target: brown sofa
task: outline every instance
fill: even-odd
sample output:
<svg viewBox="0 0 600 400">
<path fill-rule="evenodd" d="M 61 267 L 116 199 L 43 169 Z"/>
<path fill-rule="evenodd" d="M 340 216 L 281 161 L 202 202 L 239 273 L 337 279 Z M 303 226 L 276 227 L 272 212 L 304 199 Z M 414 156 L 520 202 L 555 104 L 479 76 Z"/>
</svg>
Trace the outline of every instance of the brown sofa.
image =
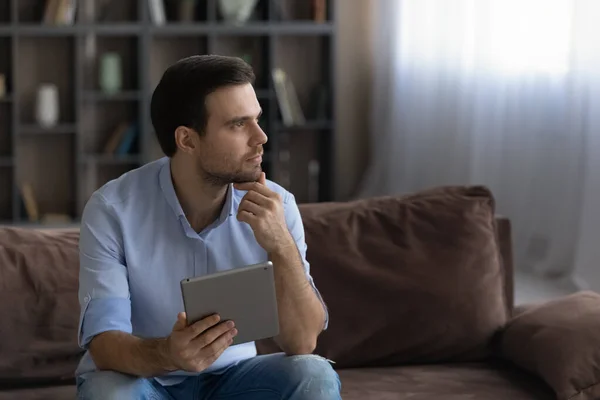
<svg viewBox="0 0 600 400">
<path fill-rule="evenodd" d="M 600 399 L 600 295 L 586 291 L 543 304 L 514 308 L 510 222 L 496 215 L 493 195 L 484 187 L 444 187 L 405 196 L 390 196 L 344 203 L 301 204 L 312 274 L 330 310 L 330 328 L 320 336 L 316 353 L 332 360 L 341 377 L 344 400 L 392 399 L 433 400 L 443 399 L 582 400 Z M 38 230 L 0 226 L 0 399 L 74 399 L 73 372 L 81 354 L 76 341 L 77 318 L 78 230 Z M 279 351 L 271 340 L 258 342 L 259 353 Z"/>
</svg>

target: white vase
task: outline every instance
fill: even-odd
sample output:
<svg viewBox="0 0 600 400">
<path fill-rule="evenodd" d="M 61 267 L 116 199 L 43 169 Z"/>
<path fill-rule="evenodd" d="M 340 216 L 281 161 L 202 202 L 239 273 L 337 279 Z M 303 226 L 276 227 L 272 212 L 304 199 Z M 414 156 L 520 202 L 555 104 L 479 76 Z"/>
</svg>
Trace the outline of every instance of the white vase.
<svg viewBox="0 0 600 400">
<path fill-rule="evenodd" d="M 219 0 L 218 4 L 221 15 L 226 22 L 236 24 L 242 24 L 248 21 L 258 1 L 259 0 Z"/>
<path fill-rule="evenodd" d="M 114 94 L 119 92 L 122 87 L 122 71 L 121 58 L 118 53 L 108 52 L 102 56 L 100 63 L 100 68 L 99 85 L 102 91 L 106 94 Z"/>
<path fill-rule="evenodd" d="M 57 86 L 53 84 L 41 84 L 38 89 L 36 99 L 36 120 L 39 125 L 44 128 L 49 128 L 53 127 L 58 123 L 59 117 L 59 99 Z"/>
</svg>

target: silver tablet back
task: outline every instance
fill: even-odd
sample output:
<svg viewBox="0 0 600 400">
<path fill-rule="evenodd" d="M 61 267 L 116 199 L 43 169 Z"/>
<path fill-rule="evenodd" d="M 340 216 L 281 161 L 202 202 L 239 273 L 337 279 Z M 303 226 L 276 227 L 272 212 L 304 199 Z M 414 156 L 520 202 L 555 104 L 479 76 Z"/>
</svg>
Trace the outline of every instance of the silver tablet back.
<svg viewBox="0 0 600 400">
<path fill-rule="evenodd" d="M 250 265 L 200 277 L 185 279 L 181 281 L 181 287 L 184 305 L 189 325 L 211 314 L 218 313 L 221 317 L 221 321 L 233 320 L 238 331 L 232 345 L 240 344 L 276 336 L 279 332 L 278 312 L 274 279 L 273 265 L 270 261 L 265 263 Z"/>
</svg>

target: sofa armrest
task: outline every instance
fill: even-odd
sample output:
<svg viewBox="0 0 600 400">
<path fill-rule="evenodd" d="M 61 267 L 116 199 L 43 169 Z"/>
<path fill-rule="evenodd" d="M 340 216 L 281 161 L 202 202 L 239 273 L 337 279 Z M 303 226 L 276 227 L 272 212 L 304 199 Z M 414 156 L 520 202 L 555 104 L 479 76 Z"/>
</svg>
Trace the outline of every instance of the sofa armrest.
<svg viewBox="0 0 600 400">
<path fill-rule="evenodd" d="M 583 291 L 578 293 L 541 304 L 522 307 L 501 332 L 498 345 L 501 357 L 542 378 L 555 392 L 558 400 L 591 400 L 600 398 L 600 294 L 589 291 Z"/>
</svg>

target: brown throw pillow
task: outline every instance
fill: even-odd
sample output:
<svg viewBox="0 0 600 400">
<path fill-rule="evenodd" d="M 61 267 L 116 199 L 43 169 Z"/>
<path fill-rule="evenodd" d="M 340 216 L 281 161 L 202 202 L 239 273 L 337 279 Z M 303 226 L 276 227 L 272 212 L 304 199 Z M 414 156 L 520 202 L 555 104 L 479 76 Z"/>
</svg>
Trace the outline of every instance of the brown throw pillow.
<svg viewBox="0 0 600 400">
<path fill-rule="evenodd" d="M 529 309 L 510 321 L 502 334 L 501 345 L 502 356 L 519 366 L 541 377 L 556 393 L 558 400 L 593 400 L 600 399 L 600 294 L 588 291 L 583 291 L 578 293 L 544 303 Z"/>
<path fill-rule="evenodd" d="M 503 273 L 497 244 L 493 196 L 484 187 L 443 187 L 410 195 L 373 198 L 344 203 L 320 203 L 300 206 L 305 229 L 311 273 L 328 306 L 330 318 L 329 327 L 319 338 L 316 353 L 334 361 L 337 367 L 379 366 L 413 363 L 470 360 L 479 359 L 487 355 L 489 339 L 507 321 L 507 309 L 503 294 Z M 259 351 L 274 351 L 263 343 L 259 343 Z"/>
<path fill-rule="evenodd" d="M 11 227 L 0 227 L 0 333 L 0 386 L 27 385 L 31 383 L 60 382 L 68 381 L 72 378 L 82 353 L 77 343 L 77 331 L 79 308 L 77 297 L 78 283 L 78 242 L 79 234 L 76 230 L 62 231 L 40 231 L 31 229 Z"/>
</svg>

